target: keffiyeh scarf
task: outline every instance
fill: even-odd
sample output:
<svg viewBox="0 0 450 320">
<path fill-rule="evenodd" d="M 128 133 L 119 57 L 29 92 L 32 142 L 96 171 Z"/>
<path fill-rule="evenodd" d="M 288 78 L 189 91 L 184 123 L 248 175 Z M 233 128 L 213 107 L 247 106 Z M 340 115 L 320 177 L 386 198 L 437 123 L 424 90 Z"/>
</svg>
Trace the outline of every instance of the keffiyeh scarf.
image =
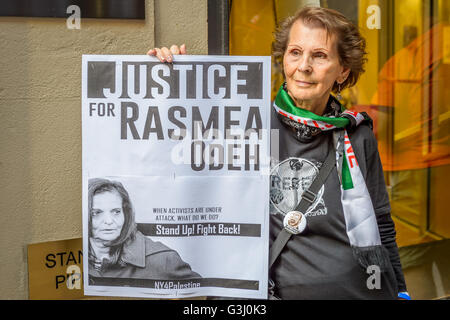
<svg viewBox="0 0 450 320">
<path fill-rule="evenodd" d="M 379 266 L 381 270 L 385 271 L 390 262 L 385 250 L 382 246 L 374 209 L 369 192 L 359 166 L 346 128 L 355 127 L 362 123 L 365 119 L 362 114 L 348 110 L 340 112 L 340 105 L 332 99 L 332 105 L 323 117 L 303 109 L 296 107 L 283 85 L 277 93 L 273 106 L 282 121 L 297 130 L 297 139 L 302 142 L 307 141 L 317 134 L 323 131 L 333 130 L 334 144 L 336 152 L 336 163 L 341 185 L 341 200 L 346 226 L 346 230 L 355 258 L 363 268 L 373 265 Z"/>
</svg>

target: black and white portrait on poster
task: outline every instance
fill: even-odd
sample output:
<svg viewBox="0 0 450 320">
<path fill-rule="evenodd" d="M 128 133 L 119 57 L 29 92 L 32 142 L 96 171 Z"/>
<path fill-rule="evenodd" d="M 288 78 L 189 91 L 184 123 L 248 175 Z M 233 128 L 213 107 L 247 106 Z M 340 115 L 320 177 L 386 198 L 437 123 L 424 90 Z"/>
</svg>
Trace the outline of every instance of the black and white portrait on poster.
<svg viewBox="0 0 450 320">
<path fill-rule="evenodd" d="M 83 227 L 84 287 L 86 295 L 170 298 L 202 296 L 217 296 L 267 299 L 269 193 L 270 158 L 269 141 L 270 119 L 270 57 L 178 56 L 173 64 L 162 64 L 156 58 L 145 56 L 106 55 L 82 55 L 82 125 Z"/>
</svg>

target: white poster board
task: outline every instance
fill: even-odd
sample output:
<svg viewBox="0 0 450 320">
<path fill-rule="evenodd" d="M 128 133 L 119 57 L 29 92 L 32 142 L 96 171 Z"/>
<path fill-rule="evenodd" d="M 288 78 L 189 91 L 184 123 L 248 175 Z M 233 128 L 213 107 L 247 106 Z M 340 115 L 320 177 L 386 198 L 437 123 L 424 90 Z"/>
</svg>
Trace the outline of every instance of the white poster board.
<svg viewBox="0 0 450 320">
<path fill-rule="evenodd" d="M 200 296 L 217 296 L 267 299 L 269 198 L 270 57 L 206 56 L 175 56 L 174 64 L 162 64 L 154 57 L 134 55 L 82 55 L 82 172 L 84 284 L 85 295 L 173 298 Z"/>
</svg>

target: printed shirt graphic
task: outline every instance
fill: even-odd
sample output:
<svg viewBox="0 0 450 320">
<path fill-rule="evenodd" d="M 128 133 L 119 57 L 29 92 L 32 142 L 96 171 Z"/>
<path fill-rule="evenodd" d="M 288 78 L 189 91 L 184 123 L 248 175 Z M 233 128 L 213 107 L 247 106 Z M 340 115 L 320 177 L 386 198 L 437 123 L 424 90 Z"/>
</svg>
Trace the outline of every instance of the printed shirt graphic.
<svg viewBox="0 0 450 320">
<path fill-rule="evenodd" d="M 270 276 L 276 285 L 275 294 L 285 299 L 390 299 L 395 290 L 390 283 L 396 283 L 385 276 L 381 276 L 381 290 L 370 290 L 367 286 L 368 274 L 359 265 L 354 258 L 347 234 L 345 220 L 341 200 L 341 189 L 337 170 L 334 168 L 320 190 L 317 199 L 309 208 L 306 215 L 307 227 L 303 233 L 291 237 L 283 251 L 271 269 Z M 329 151 L 334 152 L 333 137 L 332 131 L 323 132 L 307 143 L 299 142 L 295 137 L 295 133 L 278 119 L 276 112 L 272 109 L 271 130 L 278 130 L 278 149 L 273 149 L 276 143 L 272 141 L 272 159 L 270 201 L 270 238 L 271 244 L 282 229 L 285 214 L 297 207 L 304 190 L 309 187 L 317 174 Z M 356 157 L 364 176 L 369 171 L 378 172 L 382 167 L 367 167 L 364 147 L 362 141 L 369 138 L 370 130 L 369 126 L 361 126 L 350 137 L 354 145 Z M 382 187 L 372 182 L 371 187 L 377 189 Z"/>
<path fill-rule="evenodd" d="M 291 157 L 281 162 L 274 167 L 271 172 L 271 178 L 270 201 L 271 205 L 283 216 L 297 207 L 301 199 L 303 192 L 309 188 L 319 171 L 321 163 L 316 162 L 301 158 L 295 158 Z M 327 211 L 323 199 L 323 195 L 325 186 L 322 186 L 318 193 L 316 200 L 311 205 L 305 214 L 307 216 L 326 215 Z"/>
</svg>

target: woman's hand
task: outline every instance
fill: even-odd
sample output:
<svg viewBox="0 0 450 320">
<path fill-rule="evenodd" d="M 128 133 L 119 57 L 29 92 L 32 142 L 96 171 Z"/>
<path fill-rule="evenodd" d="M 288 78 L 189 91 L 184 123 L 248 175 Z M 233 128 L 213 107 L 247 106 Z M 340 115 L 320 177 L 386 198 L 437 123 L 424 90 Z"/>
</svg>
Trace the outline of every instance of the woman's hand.
<svg viewBox="0 0 450 320">
<path fill-rule="evenodd" d="M 162 62 L 167 62 L 172 63 L 173 61 L 173 55 L 186 54 L 186 48 L 185 44 L 183 44 L 179 47 L 176 45 L 172 45 L 169 50 L 167 47 L 157 48 L 150 49 L 147 53 L 147 54 L 151 56 L 155 56 Z"/>
</svg>

